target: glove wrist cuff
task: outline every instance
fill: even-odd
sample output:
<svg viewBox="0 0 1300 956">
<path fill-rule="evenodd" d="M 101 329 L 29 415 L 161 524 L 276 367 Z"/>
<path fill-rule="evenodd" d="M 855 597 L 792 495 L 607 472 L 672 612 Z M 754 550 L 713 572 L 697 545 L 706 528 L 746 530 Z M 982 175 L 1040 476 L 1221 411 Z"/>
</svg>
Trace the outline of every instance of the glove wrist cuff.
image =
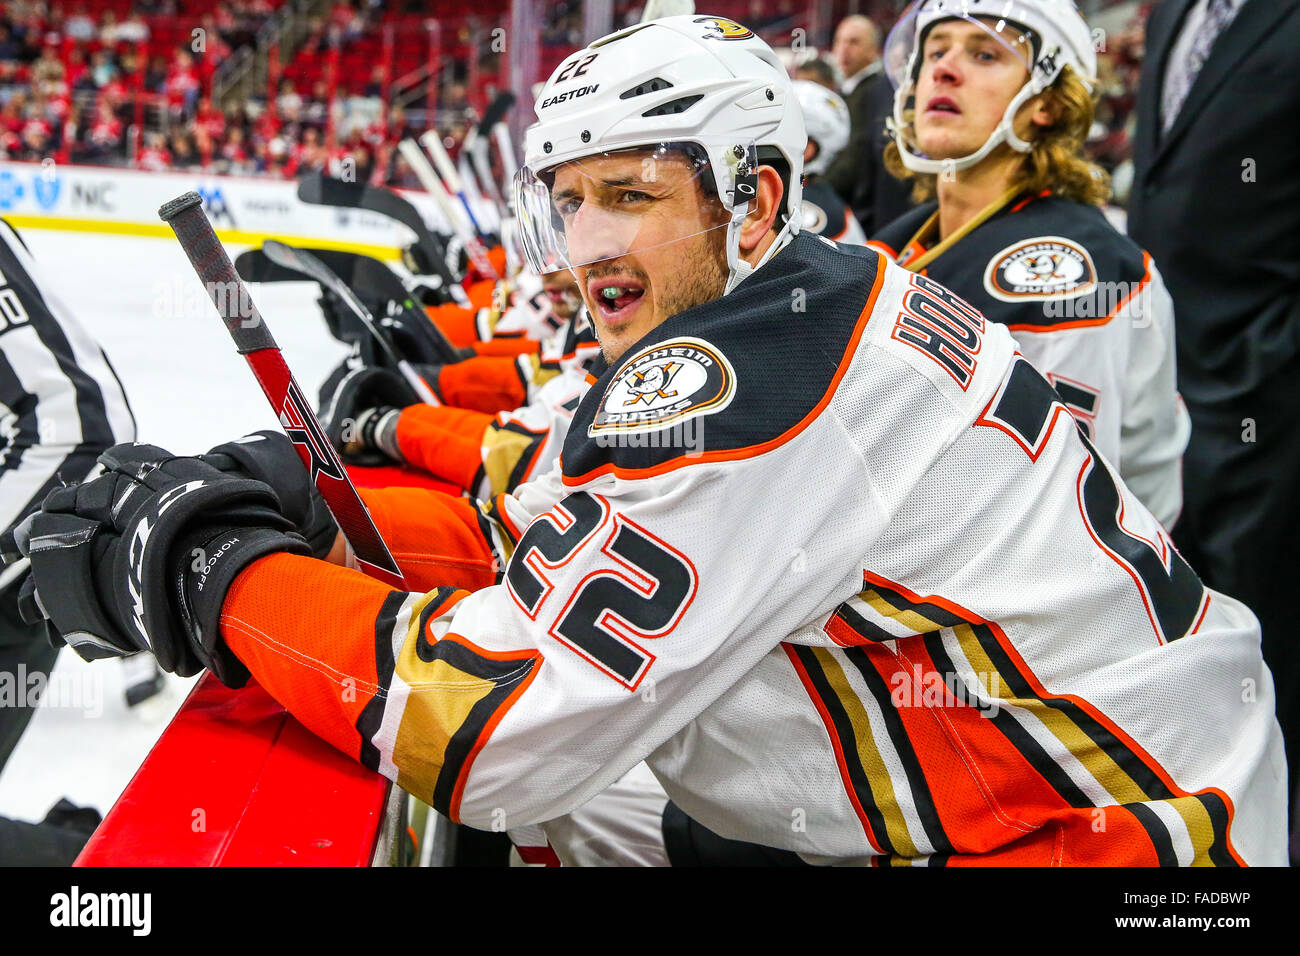
<svg viewBox="0 0 1300 956">
<path fill-rule="evenodd" d="M 399 463 L 405 461 L 398 442 L 396 432 L 401 409 L 389 406 L 366 409 L 358 418 L 356 425 L 356 442 L 366 449 L 377 450 Z"/>
<path fill-rule="evenodd" d="M 210 528 L 194 533 L 181 555 L 177 589 L 180 599 L 180 616 L 195 651 L 203 663 L 228 687 L 242 687 L 250 677 L 249 672 L 225 645 L 220 634 L 220 620 L 225 598 L 236 577 L 251 563 L 271 553 L 292 553 L 310 556 L 310 548 L 300 536 L 266 528 L 233 527 L 216 530 Z"/>
</svg>

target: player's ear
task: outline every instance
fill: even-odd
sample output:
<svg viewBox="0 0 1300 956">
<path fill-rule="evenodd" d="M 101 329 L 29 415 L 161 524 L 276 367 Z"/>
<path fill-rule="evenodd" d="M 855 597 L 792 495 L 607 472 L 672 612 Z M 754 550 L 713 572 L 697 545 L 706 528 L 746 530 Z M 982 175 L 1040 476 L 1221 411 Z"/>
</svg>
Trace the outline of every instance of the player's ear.
<svg viewBox="0 0 1300 956">
<path fill-rule="evenodd" d="M 739 249 L 742 254 L 753 251 L 772 228 L 777 218 L 784 196 L 784 189 L 780 175 L 774 167 L 761 164 L 756 170 L 758 181 L 756 195 L 753 205 L 741 228 L 739 238 Z"/>
<path fill-rule="evenodd" d="M 1029 121 L 1033 126 L 1043 128 L 1050 127 L 1056 123 L 1059 112 L 1059 105 L 1054 96 L 1050 95 L 1050 92 L 1044 92 L 1031 99 L 1026 105 L 1029 110 Z"/>
</svg>

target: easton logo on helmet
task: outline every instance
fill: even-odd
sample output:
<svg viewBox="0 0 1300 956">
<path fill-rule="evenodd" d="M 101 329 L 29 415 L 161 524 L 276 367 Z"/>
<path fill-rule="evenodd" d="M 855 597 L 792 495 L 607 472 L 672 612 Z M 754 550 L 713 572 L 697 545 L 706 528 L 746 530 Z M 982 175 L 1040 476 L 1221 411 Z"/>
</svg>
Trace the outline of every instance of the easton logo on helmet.
<svg viewBox="0 0 1300 956">
<path fill-rule="evenodd" d="M 593 84 L 576 88 L 548 98 L 541 104 L 541 108 L 544 109 L 550 106 L 593 93 L 599 89 L 599 84 Z"/>
<path fill-rule="evenodd" d="M 734 395 L 735 375 L 730 363 L 709 343 L 695 337 L 682 337 L 648 348 L 628 361 L 609 386 L 588 432 L 592 437 L 611 432 L 656 431 L 677 425 L 690 418 L 715 413 L 727 407 Z"/>
<path fill-rule="evenodd" d="M 719 17 L 699 17 L 694 20 L 695 23 L 707 24 L 709 29 L 705 33 L 705 39 L 732 40 L 739 40 L 751 38 L 754 34 L 751 30 L 733 20 Z"/>
</svg>

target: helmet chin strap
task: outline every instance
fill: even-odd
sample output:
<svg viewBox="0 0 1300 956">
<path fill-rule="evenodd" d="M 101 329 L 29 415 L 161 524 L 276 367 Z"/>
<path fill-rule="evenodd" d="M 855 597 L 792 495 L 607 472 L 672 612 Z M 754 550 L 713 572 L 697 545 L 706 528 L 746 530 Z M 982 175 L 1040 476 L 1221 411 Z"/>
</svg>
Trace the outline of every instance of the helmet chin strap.
<svg viewBox="0 0 1300 956">
<path fill-rule="evenodd" d="M 785 247 L 798 231 L 798 216 L 788 216 L 783 226 L 772 243 L 756 264 L 751 265 L 739 255 L 739 239 L 742 226 L 749 213 L 750 200 L 733 209 L 726 242 L 728 269 L 728 276 L 723 295 L 729 294 L 743 281 L 764 265 L 778 252 Z"/>
</svg>

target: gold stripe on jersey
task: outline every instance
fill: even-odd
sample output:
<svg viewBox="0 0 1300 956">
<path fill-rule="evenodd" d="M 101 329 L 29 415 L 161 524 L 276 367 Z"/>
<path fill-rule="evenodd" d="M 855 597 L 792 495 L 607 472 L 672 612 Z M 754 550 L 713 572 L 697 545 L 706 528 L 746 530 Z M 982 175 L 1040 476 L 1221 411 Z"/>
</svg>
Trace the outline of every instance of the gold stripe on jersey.
<svg viewBox="0 0 1300 956">
<path fill-rule="evenodd" d="M 526 388 L 539 388 L 560 375 L 560 369 L 556 363 L 548 362 L 543 362 L 539 354 L 535 353 L 529 353 L 521 357 L 521 364 L 527 364 L 523 375 Z"/>
<path fill-rule="evenodd" d="M 446 600 L 445 588 L 429 596 L 441 596 L 441 600 L 423 601 L 413 608 L 405 640 L 395 660 L 394 677 L 386 706 L 401 708 L 390 756 L 398 772 L 396 783 L 455 820 L 459 817 L 459 795 L 471 763 L 502 716 L 535 675 L 543 657 L 536 649 L 501 654 L 484 652 L 455 635 L 433 636 L 429 623 L 452 607 L 454 602 Z"/>
<path fill-rule="evenodd" d="M 827 649 L 813 648 L 812 653 L 820 667 L 825 680 L 835 695 L 852 728 L 852 739 L 841 739 L 846 759 L 856 758 L 871 790 L 873 802 L 883 819 L 887 837 L 897 854 L 906 857 L 915 857 L 919 852 L 913 841 L 895 790 L 895 782 L 886 766 L 872 731 L 870 718 L 859 696 L 853 689 L 839 663 Z M 909 786 L 904 779 L 898 785 Z"/>
<path fill-rule="evenodd" d="M 392 760 L 399 769 L 398 785 L 408 792 L 431 798 L 444 764 L 446 751 L 452 737 L 466 722 L 474 706 L 494 689 L 495 683 L 459 670 L 441 659 L 425 664 L 417 660 L 413 650 L 405 649 L 397 664 L 397 675 L 412 685 L 405 703 L 397 735 L 393 745 Z"/>
<path fill-rule="evenodd" d="M 892 619 L 915 634 L 925 634 L 940 630 L 942 625 L 934 622 L 912 608 L 900 609 L 886 601 L 876 590 L 869 588 L 860 593 L 859 597 L 874 611 L 884 617 Z"/>
<path fill-rule="evenodd" d="M 489 486 L 487 490 L 489 495 L 507 493 L 511 491 L 526 479 L 526 474 L 548 432 L 527 430 L 516 423 L 503 424 L 493 420 L 484 433 L 482 448 L 483 470 Z"/>
<path fill-rule="evenodd" d="M 1205 806 L 1199 798 L 1194 796 L 1187 796 L 1166 801 L 1178 811 L 1187 829 L 1194 855 L 1190 866 L 1216 866 L 1209 852 L 1216 840 L 1216 834 L 1213 822 Z"/>
<path fill-rule="evenodd" d="M 430 687 L 428 666 L 415 656 L 415 648 L 430 617 L 446 604 L 447 595 L 442 588 L 421 596 L 405 605 L 394 626 L 395 638 L 400 631 L 400 644 L 395 645 L 393 677 L 386 703 L 400 704 L 402 710 L 391 757 L 407 781 L 398 780 L 399 785 L 412 792 L 432 792 L 433 783 L 441 766 L 446 741 L 451 733 L 441 735 L 417 728 L 414 741 L 410 738 L 412 719 L 417 717 L 420 708 L 409 706 L 412 700 Z M 438 758 L 429 775 L 427 790 L 419 786 L 418 782 L 431 763 L 429 758 L 434 755 Z M 430 733 L 429 741 L 436 744 L 421 752 L 418 735 L 422 733 Z M 431 699 L 440 695 L 428 695 L 434 704 L 439 702 Z"/>
<path fill-rule="evenodd" d="M 1039 698 L 1025 699 L 1012 696 L 1006 678 L 985 653 L 970 625 L 960 625 L 952 629 L 960 647 L 976 674 L 989 675 L 986 684 L 996 684 L 991 694 L 1005 704 L 1017 707 L 1030 714 L 1052 734 L 1117 804 L 1143 802 L 1151 799 L 1131 777 L 1068 716 Z"/>
<path fill-rule="evenodd" d="M 1206 801 L 1222 802 L 1213 792 L 1181 796 L 1171 791 L 1141 757 L 1073 700 L 1065 697 L 1042 698 L 1023 673 L 1008 673 L 1005 666 L 998 666 L 985 648 L 997 644 L 991 626 L 986 623 L 967 623 L 933 598 L 914 601 L 894 589 L 877 584 L 864 590 L 859 597 L 874 611 L 922 635 L 952 634 L 974 672 L 985 676 L 980 681 L 986 694 L 1027 714 L 1049 732 L 1118 806 L 1164 801 L 1173 807 L 1183 820 L 1196 859 L 1203 865 L 1233 864 L 1229 836 L 1231 817 L 1226 811 L 1217 825 L 1206 805 Z M 1170 840 L 1166 824 L 1157 817 L 1149 824 L 1164 829 L 1165 833 L 1153 833 L 1147 828 L 1153 842 Z M 1071 771 L 1057 754 L 1044 752 L 1068 779 Z M 1120 762 L 1121 758 L 1148 778 L 1148 784 L 1140 783 Z M 1007 737 L 1033 767 L 1040 759 Z M 1018 695 L 1013 688 L 1024 685 L 1033 696 Z M 1106 805 L 1078 791 L 1083 797 L 1097 805 Z M 1080 724 L 1080 718 L 1093 727 L 1092 733 Z M 853 625 L 850 616 L 840 615 L 841 620 Z M 1079 800 L 1061 794 L 1071 805 Z M 1139 818 L 1145 828 L 1148 824 L 1145 817 Z"/>
</svg>

